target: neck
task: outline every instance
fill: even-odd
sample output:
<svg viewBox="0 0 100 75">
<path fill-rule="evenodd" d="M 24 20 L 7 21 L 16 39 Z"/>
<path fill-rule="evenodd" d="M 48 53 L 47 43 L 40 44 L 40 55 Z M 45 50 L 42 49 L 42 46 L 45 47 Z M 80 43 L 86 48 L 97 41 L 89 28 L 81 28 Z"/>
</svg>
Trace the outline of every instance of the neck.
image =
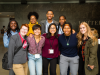
<svg viewBox="0 0 100 75">
<path fill-rule="evenodd" d="M 35 39 L 39 39 L 40 37 L 40 35 L 34 35 Z"/>
<path fill-rule="evenodd" d="M 51 34 L 51 36 L 54 36 L 54 34 Z"/>
<path fill-rule="evenodd" d="M 25 35 L 19 34 L 24 38 Z"/>
<path fill-rule="evenodd" d="M 64 25 L 60 25 L 61 29 L 63 26 Z"/>
<path fill-rule="evenodd" d="M 71 34 L 72 33 L 68 34 L 65 34 L 65 36 L 70 36 Z"/>
<path fill-rule="evenodd" d="M 50 23 L 54 20 L 51 19 L 47 19 L 48 23 Z"/>
</svg>

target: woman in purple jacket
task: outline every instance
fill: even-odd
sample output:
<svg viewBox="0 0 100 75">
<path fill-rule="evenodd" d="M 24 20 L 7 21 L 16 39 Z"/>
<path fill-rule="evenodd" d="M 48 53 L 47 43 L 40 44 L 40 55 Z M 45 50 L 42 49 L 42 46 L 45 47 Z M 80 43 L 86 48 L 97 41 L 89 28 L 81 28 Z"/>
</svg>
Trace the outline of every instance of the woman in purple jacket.
<svg viewBox="0 0 100 75">
<path fill-rule="evenodd" d="M 59 37 L 56 25 L 57 24 L 53 23 L 49 25 L 48 29 L 48 33 L 47 34 L 43 34 L 43 35 L 45 38 L 45 43 L 43 48 L 42 51 L 43 65 L 43 75 L 48 75 L 48 66 L 50 62 L 50 71 L 51 75 L 56 75 L 56 70 L 57 58 L 59 55 L 58 42 L 58 37 Z"/>
</svg>

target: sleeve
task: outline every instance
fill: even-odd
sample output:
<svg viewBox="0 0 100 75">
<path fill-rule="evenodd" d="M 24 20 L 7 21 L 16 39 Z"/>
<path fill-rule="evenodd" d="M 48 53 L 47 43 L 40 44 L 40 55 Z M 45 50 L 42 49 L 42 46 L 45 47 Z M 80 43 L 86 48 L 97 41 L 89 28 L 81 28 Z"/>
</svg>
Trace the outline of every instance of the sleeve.
<svg viewBox="0 0 100 75">
<path fill-rule="evenodd" d="M 95 59 L 97 56 L 97 54 L 98 44 L 94 45 L 93 47 L 92 42 L 91 40 L 91 43 L 89 45 L 89 55 L 90 53 L 89 58 L 89 65 L 94 65 Z"/>
<path fill-rule="evenodd" d="M 12 68 L 13 62 L 14 53 L 15 45 L 15 41 L 11 36 L 8 49 L 8 68 Z"/>
<path fill-rule="evenodd" d="M 8 47 L 9 45 L 9 39 L 7 35 L 7 33 L 5 33 L 3 37 L 3 39 L 4 47 Z"/>
<path fill-rule="evenodd" d="M 61 51 L 61 47 L 60 38 L 58 38 L 58 41 L 59 51 Z"/>
<path fill-rule="evenodd" d="M 41 27 L 41 34 L 45 33 L 44 32 L 44 25 L 41 21 L 40 23 Z"/>
</svg>

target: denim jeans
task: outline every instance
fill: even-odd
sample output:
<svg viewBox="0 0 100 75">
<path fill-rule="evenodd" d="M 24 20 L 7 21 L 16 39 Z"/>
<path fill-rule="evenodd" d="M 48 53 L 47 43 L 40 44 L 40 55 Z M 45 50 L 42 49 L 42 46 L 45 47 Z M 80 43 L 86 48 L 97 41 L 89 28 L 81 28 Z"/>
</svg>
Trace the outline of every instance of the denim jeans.
<svg viewBox="0 0 100 75">
<path fill-rule="evenodd" d="M 33 55 L 29 53 L 28 54 L 28 59 L 29 59 L 28 63 L 30 74 L 31 75 L 37 75 L 35 74 L 39 75 L 42 75 L 42 56 L 39 57 L 41 58 L 35 58 L 35 55 Z"/>
</svg>

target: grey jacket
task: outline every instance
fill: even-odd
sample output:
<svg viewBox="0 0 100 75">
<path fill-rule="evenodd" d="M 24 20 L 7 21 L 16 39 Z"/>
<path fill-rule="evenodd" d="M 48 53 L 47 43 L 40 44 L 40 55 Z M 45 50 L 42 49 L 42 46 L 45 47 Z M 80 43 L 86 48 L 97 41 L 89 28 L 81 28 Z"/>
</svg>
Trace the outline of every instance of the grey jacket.
<svg viewBox="0 0 100 75">
<path fill-rule="evenodd" d="M 45 31 L 46 29 L 46 21 L 48 20 L 44 20 L 40 22 L 40 23 L 42 30 L 41 32 L 42 34 L 47 32 Z M 58 25 L 58 22 L 54 20 L 53 20 L 56 25 Z"/>
<path fill-rule="evenodd" d="M 22 47 L 20 46 L 22 46 L 22 42 L 20 37 L 19 34 L 18 34 L 11 36 L 8 49 L 8 68 L 12 68 L 12 65 L 15 64 L 21 64 L 26 63 L 27 59 L 26 56 L 27 58 L 27 46 L 25 49 Z M 21 47 L 19 51 L 14 55 L 14 52 L 20 47 Z"/>
</svg>

